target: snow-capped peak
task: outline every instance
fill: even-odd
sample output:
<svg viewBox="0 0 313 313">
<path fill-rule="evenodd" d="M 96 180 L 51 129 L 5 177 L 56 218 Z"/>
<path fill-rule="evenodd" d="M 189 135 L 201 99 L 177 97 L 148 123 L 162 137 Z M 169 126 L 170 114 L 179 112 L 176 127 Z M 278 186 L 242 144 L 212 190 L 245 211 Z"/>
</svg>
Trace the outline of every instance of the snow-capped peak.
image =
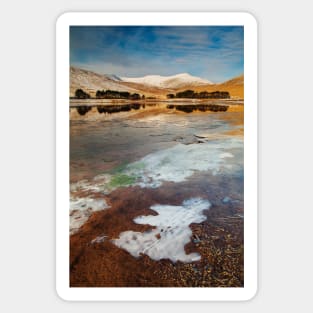
<svg viewBox="0 0 313 313">
<path fill-rule="evenodd" d="M 129 77 L 121 77 L 122 81 L 137 83 L 144 84 L 161 88 L 179 88 L 183 86 L 184 85 L 198 85 L 211 84 L 213 83 L 209 81 L 201 78 L 193 76 L 187 73 L 181 73 L 172 76 L 150 75 L 149 75 L 142 77 L 131 78 Z"/>
</svg>

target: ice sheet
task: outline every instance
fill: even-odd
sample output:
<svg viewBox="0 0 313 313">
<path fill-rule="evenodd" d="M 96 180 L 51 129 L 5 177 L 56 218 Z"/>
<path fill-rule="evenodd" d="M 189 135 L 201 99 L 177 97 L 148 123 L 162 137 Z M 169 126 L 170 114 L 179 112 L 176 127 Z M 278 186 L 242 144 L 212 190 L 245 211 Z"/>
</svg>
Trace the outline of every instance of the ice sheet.
<svg viewBox="0 0 313 313">
<path fill-rule="evenodd" d="M 184 246 L 190 241 L 192 232 L 189 226 L 192 223 L 202 223 L 207 218 L 203 214 L 203 210 L 209 209 L 211 205 L 207 200 L 199 198 L 192 198 L 183 202 L 181 206 L 165 205 L 154 205 L 150 208 L 157 212 L 158 216 L 140 216 L 134 219 L 134 222 L 138 224 L 146 224 L 157 227 L 153 229 L 142 233 L 131 231 L 125 231 L 120 234 L 119 238 L 112 240 L 115 245 L 126 250 L 135 257 L 138 257 L 142 254 L 147 254 L 152 260 L 169 259 L 174 262 L 178 261 L 187 262 L 199 261 L 202 257 L 196 253 L 185 254 Z"/>
</svg>

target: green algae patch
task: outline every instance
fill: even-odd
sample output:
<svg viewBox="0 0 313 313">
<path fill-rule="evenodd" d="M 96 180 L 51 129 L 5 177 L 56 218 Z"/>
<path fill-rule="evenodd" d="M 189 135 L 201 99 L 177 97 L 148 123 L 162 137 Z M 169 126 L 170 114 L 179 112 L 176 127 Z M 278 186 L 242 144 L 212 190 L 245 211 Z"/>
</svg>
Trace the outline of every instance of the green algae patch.
<svg viewBox="0 0 313 313">
<path fill-rule="evenodd" d="M 112 177 L 110 183 L 109 182 L 109 187 L 114 188 L 118 187 L 127 186 L 131 185 L 135 183 L 136 179 L 135 177 L 124 174 L 116 174 L 116 175 Z"/>
<path fill-rule="evenodd" d="M 125 161 L 126 162 L 124 162 L 108 171 L 108 173 L 115 175 L 119 174 L 126 170 L 127 167 L 129 163 Z"/>
</svg>

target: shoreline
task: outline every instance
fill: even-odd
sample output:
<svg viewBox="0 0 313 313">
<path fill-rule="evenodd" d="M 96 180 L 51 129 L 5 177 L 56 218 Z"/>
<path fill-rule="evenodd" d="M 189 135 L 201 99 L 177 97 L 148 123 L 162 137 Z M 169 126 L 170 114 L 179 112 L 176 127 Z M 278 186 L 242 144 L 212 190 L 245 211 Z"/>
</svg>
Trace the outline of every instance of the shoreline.
<svg viewBox="0 0 313 313">
<path fill-rule="evenodd" d="M 141 99 L 137 100 L 119 99 L 96 99 L 98 98 L 82 99 L 70 98 L 70 107 L 85 106 L 108 105 L 118 104 L 133 103 L 140 103 L 144 104 L 155 103 L 163 103 L 167 104 L 176 103 L 213 103 L 211 104 L 220 103 L 224 103 L 238 105 L 244 105 L 244 99 L 194 99 L 190 98 L 164 99 Z"/>
<path fill-rule="evenodd" d="M 196 99 L 182 99 L 184 100 L 175 99 L 159 101 L 136 100 L 118 100 L 96 99 L 92 100 L 88 99 L 88 100 L 71 101 L 69 108 L 71 113 L 75 109 L 79 115 L 83 116 L 88 115 L 88 112 L 97 112 L 100 114 L 113 114 L 132 111 L 148 111 L 156 107 L 165 113 L 168 112 L 183 112 L 189 114 L 195 112 L 209 113 L 226 112 L 244 112 L 244 102 L 240 100 L 224 100 L 216 99 L 212 100 Z"/>
</svg>

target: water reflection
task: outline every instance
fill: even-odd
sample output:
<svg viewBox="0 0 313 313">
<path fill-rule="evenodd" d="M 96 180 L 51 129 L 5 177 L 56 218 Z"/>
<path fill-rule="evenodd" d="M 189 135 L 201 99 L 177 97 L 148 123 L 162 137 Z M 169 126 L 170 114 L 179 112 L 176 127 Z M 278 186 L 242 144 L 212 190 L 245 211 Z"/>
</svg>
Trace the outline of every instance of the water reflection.
<svg viewBox="0 0 313 313">
<path fill-rule="evenodd" d="M 121 112 L 121 111 L 125 112 L 133 110 L 137 110 L 141 108 L 141 107 L 144 108 L 145 107 L 144 104 L 142 105 L 139 103 L 130 103 L 132 104 L 114 105 L 98 105 L 97 108 L 98 112 L 101 113 L 108 113 L 108 114 Z"/>
<path fill-rule="evenodd" d="M 84 102 L 72 101 L 70 107 L 70 111 L 75 110 L 81 116 L 85 115 L 94 108 L 95 108 L 98 113 L 104 113 L 109 114 L 123 112 L 128 112 L 134 110 L 139 110 L 141 109 L 158 107 L 167 110 L 179 111 L 187 113 L 191 113 L 195 111 L 205 112 L 209 111 L 212 112 L 226 112 L 234 103 L 230 101 L 201 101 L 194 103 L 194 101 L 183 101 L 172 103 L 173 102 L 168 103 L 167 101 L 151 102 L 138 102 L 124 103 L 112 101 L 111 102 L 95 101 L 89 100 Z M 240 105 L 243 104 L 238 102 L 234 104 Z"/>
<path fill-rule="evenodd" d="M 212 104 L 200 104 L 182 105 L 178 105 L 170 104 L 172 105 L 168 105 L 167 108 L 172 109 L 174 109 L 185 112 L 186 113 L 190 113 L 197 110 L 203 112 L 210 111 L 215 112 L 219 112 L 219 111 L 223 112 L 227 111 L 229 107 L 228 105 Z"/>
<path fill-rule="evenodd" d="M 85 115 L 86 113 L 92 109 L 92 107 L 90 106 L 80 106 L 76 108 L 77 112 L 81 115 Z"/>
<path fill-rule="evenodd" d="M 120 112 L 109 113 L 113 105 L 93 106 L 84 115 L 80 115 L 76 107 L 71 108 L 70 132 L 71 176 L 71 181 L 87 178 L 88 179 L 122 164 L 136 161 L 151 153 L 172 147 L 178 144 L 191 145 L 196 143 L 200 144 L 205 141 L 243 135 L 243 112 L 203 112 L 196 110 L 189 114 L 173 109 L 167 109 L 168 103 L 137 103 L 130 103 L 118 104 Z M 125 110 L 124 105 L 129 105 L 130 111 Z M 199 134 L 203 137 L 199 139 Z"/>
</svg>

